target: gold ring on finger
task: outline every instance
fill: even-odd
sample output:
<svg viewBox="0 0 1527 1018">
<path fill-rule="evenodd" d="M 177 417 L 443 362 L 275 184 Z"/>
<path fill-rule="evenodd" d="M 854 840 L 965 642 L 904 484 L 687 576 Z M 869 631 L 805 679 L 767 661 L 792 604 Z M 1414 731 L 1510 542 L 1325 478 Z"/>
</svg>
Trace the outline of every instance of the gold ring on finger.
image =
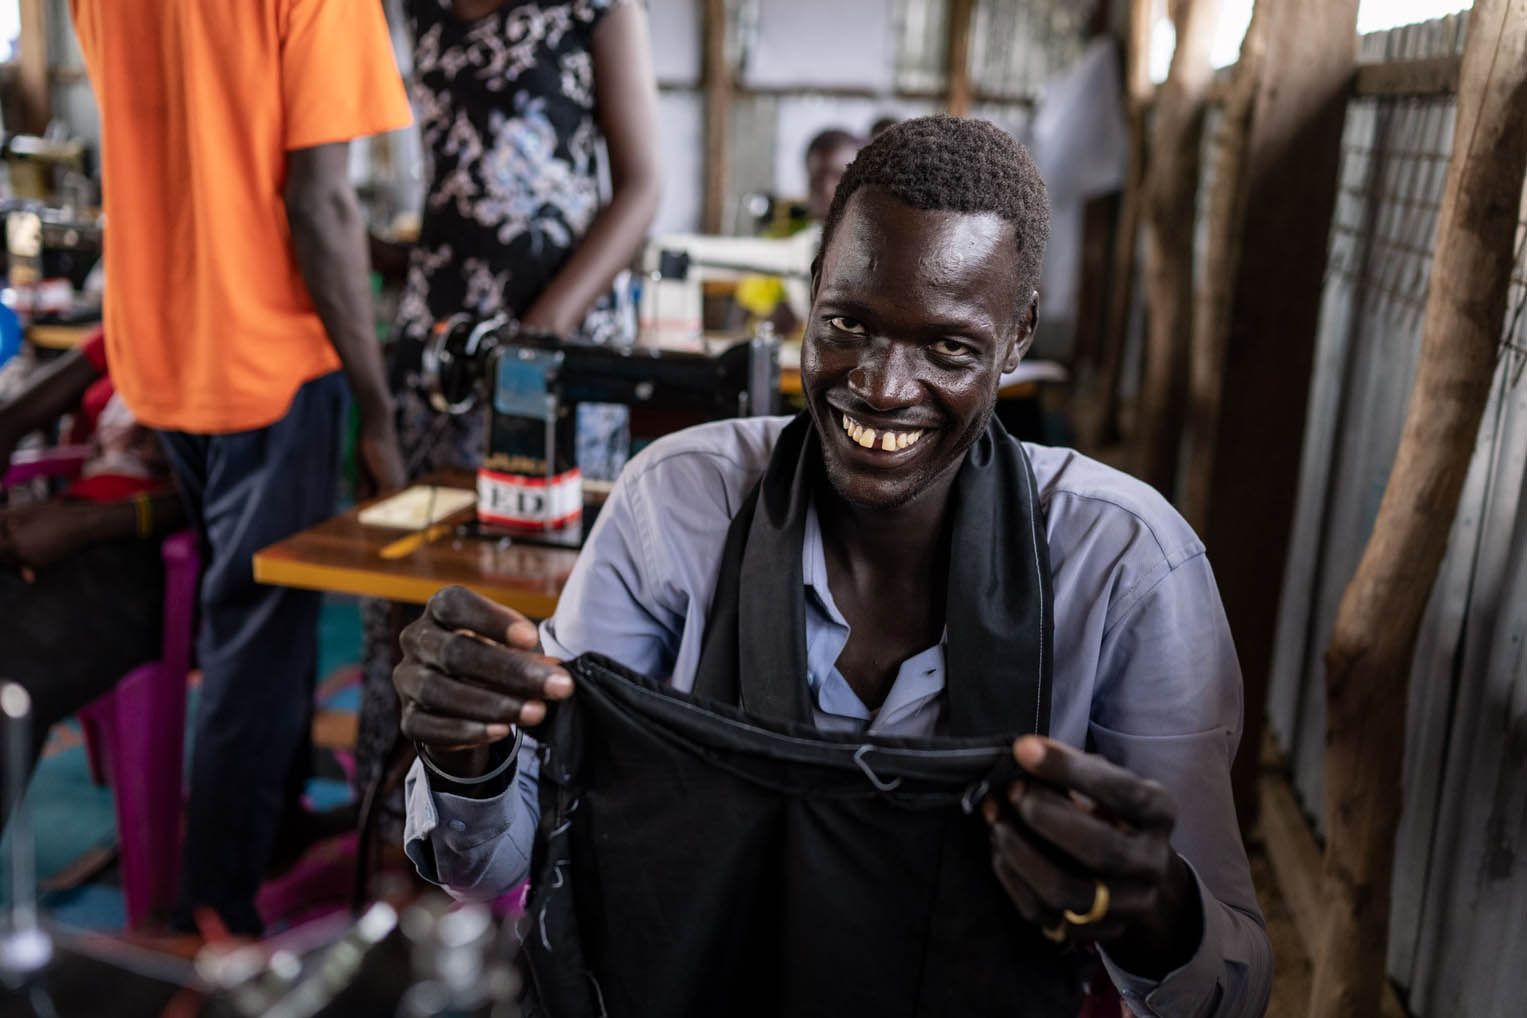
<svg viewBox="0 0 1527 1018">
<path fill-rule="evenodd" d="M 1095 890 L 1093 902 L 1089 910 L 1083 915 L 1068 909 L 1063 912 L 1064 921 L 1076 926 L 1082 926 L 1095 923 L 1104 918 L 1108 911 L 1110 902 L 1110 894 L 1107 886 L 1102 880 L 1095 881 Z"/>
<path fill-rule="evenodd" d="M 1046 938 L 1051 941 L 1057 943 L 1061 943 L 1065 941 L 1067 937 L 1067 920 L 1061 919 L 1053 926 L 1041 926 L 1041 931 Z"/>
</svg>

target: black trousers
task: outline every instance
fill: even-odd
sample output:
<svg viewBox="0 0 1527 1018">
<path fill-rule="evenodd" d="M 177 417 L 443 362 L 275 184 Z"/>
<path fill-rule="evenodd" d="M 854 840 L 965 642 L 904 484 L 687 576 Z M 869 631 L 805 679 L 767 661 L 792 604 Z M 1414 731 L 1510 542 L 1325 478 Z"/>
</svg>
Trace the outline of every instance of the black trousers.
<svg viewBox="0 0 1527 1018">
<path fill-rule="evenodd" d="M 976 808 L 984 793 L 1012 775 L 1011 743 L 1004 739 L 915 740 L 829 735 L 805 725 L 759 721 L 732 707 L 700 702 L 591 655 L 572 662 L 577 691 L 542 729 L 541 815 L 523 943 L 531 977 L 528 1014 L 638 1016 L 1008 1016 L 1074 1018 L 1082 1003 L 1078 958 L 1045 940 L 1021 918 L 992 872 L 988 834 Z"/>
<path fill-rule="evenodd" d="M 251 557 L 261 549 L 329 517 L 335 508 L 348 389 L 338 371 L 301 386 L 284 417 L 266 428 L 215 436 L 162 432 L 163 443 L 190 517 L 202 537 L 201 623 L 197 647 L 203 679 L 196 715 L 182 869 L 182 910 L 176 921 L 184 926 L 188 907 L 210 905 L 233 933 L 256 935 L 262 927 L 254 902 L 294 780 L 310 763 L 312 698 L 317 660 L 317 627 L 321 598 L 318 593 L 255 583 Z"/>
</svg>

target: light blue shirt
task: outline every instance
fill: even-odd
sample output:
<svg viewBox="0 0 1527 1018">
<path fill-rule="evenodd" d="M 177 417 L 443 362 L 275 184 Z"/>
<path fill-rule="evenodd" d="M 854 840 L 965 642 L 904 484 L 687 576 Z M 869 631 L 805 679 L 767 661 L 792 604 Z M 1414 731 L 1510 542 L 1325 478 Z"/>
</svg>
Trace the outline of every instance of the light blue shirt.
<svg viewBox="0 0 1527 1018">
<path fill-rule="evenodd" d="M 1049 546 L 1055 610 L 1051 736 L 1162 783 L 1177 799 L 1178 817 L 1172 844 L 1198 877 L 1205 937 L 1192 960 L 1157 983 L 1107 965 L 1131 1011 L 1162 1018 L 1262 1016 L 1270 988 L 1271 954 L 1236 822 L 1229 775 L 1241 729 L 1241 682 L 1234 647 L 1201 541 L 1151 487 L 1069 450 L 1029 445 Z M 624 469 L 573 570 L 554 615 L 540 627 L 546 652 L 561 659 L 596 651 L 683 690 L 691 689 L 728 525 L 763 470 L 786 418 L 753 418 L 700 426 L 654 442 Z M 494 800 L 472 800 L 432 791 L 417 763 L 407 779 L 406 848 L 423 875 L 462 897 L 493 898 L 525 877 L 537 814 L 535 756 L 527 738 L 516 786 Z M 882 707 L 872 716 L 835 668 L 850 631 L 828 590 L 820 529 L 812 512 L 802 547 L 808 670 L 818 728 L 919 736 L 933 734 L 942 714 L 946 681 L 942 641 L 904 661 Z"/>
<path fill-rule="evenodd" d="M 807 510 L 802 543 L 802 573 L 805 590 L 805 626 L 807 681 L 812 695 L 814 722 L 818 730 L 842 732 L 863 732 L 925 737 L 935 735 L 944 700 L 945 666 L 943 640 L 903 660 L 881 707 L 873 713 L 865 706 L 835 665 L 848 641 L 852 630 L 836 605 L 829 587 L 820 524 L 814 504 Z"/>
</svg>

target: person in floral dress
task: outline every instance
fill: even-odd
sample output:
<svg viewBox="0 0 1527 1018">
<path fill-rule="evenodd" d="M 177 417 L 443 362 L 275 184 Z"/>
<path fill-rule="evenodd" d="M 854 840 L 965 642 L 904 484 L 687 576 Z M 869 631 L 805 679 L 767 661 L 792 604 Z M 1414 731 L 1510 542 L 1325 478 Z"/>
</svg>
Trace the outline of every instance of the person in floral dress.
<svg viewBox="0 0 1527 1018">
<path fill-rule="evenodd" d="M 661 183 L 656 149 L 657 101 L 645 11 L 635 0 L 402 0 L 413 44 L 413 71 L 408 85 L 427 160 L 428 183 L 418 244 L 410 250 L 389 365 L 397 398 L 399 439 L 411 479 L 445 467 L 476 468 L 483 451 L 485 418 L 480 414 L 450 417 L 431 408 L 420 374 L 421 349 L 433 323 L 460 312 L 483 317 L 505 311 L 527 327 L 609 343 L 630 342 L 610 291 L 613 278 L 633 262 L 655 212 Z M 367 641 L 357 780 L 363 790 L 377 781 L 397 738 L 397 702 L 391 683 L 393 636 L 402 613 L 379 601 L 365 608 Z M 601 186 L 601 154 L 608 171 L 608 195 Z"/>
</svg>

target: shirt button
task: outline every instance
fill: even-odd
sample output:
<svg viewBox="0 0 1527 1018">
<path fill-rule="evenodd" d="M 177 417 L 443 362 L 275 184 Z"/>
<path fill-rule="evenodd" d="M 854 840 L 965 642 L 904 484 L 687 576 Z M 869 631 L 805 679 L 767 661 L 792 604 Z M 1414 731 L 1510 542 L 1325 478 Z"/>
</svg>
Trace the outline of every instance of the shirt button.
<svg viewBox="0 0 1527 1018">
<path fill-rule="evenodd" d="M 453 831 L 460 832 L 464 832 L 466 829 L 466 824 L 461 819 L 453 819 L 449 821 L 448 825 Z"/>
</svg>

